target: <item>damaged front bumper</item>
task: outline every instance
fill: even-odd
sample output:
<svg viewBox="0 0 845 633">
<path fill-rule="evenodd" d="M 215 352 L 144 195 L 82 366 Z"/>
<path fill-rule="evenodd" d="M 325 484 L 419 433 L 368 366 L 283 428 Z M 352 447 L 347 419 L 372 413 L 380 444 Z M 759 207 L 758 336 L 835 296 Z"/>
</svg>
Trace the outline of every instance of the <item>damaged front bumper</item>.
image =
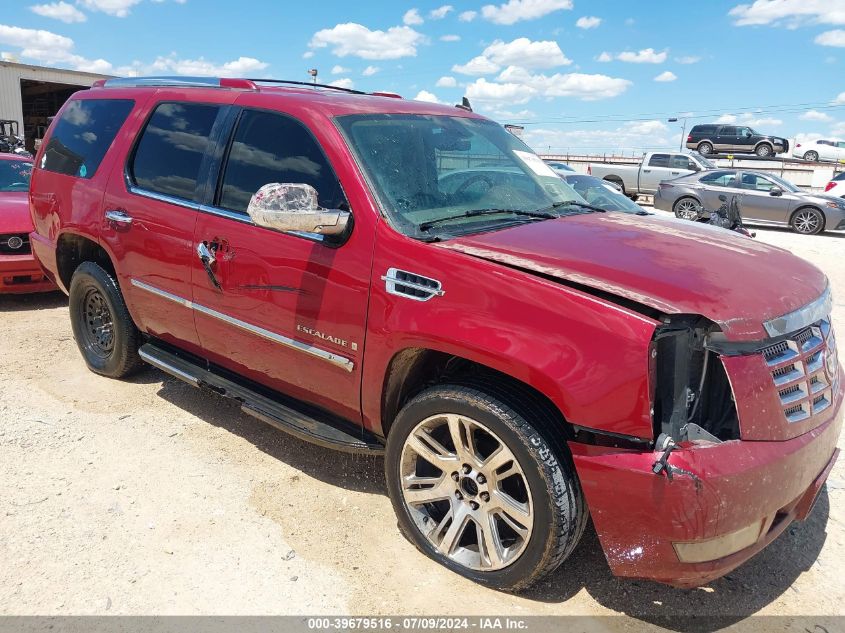
<svg viewBox="0 0 845 633">
<path fill-rule="evenodd" d="M 574 462 L 602 546 L 614 575 L 649 579 L 680 587 L 693 587 L 707 583 L 733 570 L 772 542 L 792 521 L 806 518 L 838 455 L 836 445 L 843 422 L 843 391 L 839 390 L 822 423 L 813 429 L 785 441 L 761 441 L 733 440 L 719 443 L 689 442 L 681 444 L 668 458 L 673 476 L 655 475 L 653 467 L 661 451 L 640 451 L 569 442 Z"/>
</svg>

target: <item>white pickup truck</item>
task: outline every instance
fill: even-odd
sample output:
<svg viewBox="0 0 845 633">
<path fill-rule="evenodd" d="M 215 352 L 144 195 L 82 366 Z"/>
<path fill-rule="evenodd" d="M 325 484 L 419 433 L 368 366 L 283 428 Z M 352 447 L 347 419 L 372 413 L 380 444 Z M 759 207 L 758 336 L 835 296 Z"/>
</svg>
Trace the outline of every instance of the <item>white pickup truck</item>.
<svg viewBox="0 0 845 633">
<path fill-rule="evenodd" d="M 665 152 L 650 152 L 645 154 L 642 162 L 638 164 L 591 163 L 588 167 L 588 173 L 594 176 L 616 184 L 622 188 L 624 194 L 634 199 L 639 194 L 655 194 L 660 182 L 680 177 L 694 172 L 716 168 L 715 164 L 697 153 Z"/>
</svg>

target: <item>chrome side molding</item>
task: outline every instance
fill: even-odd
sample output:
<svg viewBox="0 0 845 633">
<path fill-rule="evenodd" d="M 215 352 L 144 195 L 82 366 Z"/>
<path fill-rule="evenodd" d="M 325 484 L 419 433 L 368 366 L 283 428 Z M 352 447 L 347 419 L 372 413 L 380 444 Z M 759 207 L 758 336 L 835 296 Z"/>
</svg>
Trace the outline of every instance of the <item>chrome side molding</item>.
<svg viewBox="0 0 845 633">
<path fill-rule="evenodd" d="M 318 347 L 291 338 L 241 320 L 166 291 L 132 277 L 131 284 L 140 289 L 221 321 L 257 336 L 327 362 L 348 372 L 352 372 L 354 368 L 354 362 L 348 358 Z"/>
</svg>

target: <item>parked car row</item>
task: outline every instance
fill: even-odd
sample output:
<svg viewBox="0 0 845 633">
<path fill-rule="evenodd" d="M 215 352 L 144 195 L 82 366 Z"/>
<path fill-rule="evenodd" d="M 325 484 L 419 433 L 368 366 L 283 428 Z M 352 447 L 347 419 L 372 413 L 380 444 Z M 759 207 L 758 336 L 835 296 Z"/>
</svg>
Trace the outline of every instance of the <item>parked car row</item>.
<svg viewBox="0 0 845 633">
<path fill-rule="evenodd" d="M 807 161 L 814 162 L 840 162 L 845 161 L 845 141 L 841 141 L 818 139 L 819 140 L 801 143 L 796 143 L 792 153 L 793 157 L 800 158 Z"/>
<path fill-rule="evenodd" d="M 663 180 L 674 178 L 696 172 L 715 168 L 714 164 L 703 156 L 695 153 L 684 153 L 648 152 L 640 163 L 634 165 L 622 164 L 589 164 L 587 173 L 616 184 L 621 188 L 623 193 L 635 199 L 638 194 L 652 195 L 657 191 L 659 183 Z"/>
<path fill-rule="evenodd" d="M 798 233 L 817 234 L 826 229 L 839 230 L 845 229 L 845 199 L 825 194 L 816 194 L 804 191 L 787 181 L 772 174 L 750 170 L 716 169 L 662 182 L 654 198 L 654 208 L 666 211 L 671 211 L 679 218 L 694 220 L 700 217 L 702 210 L 718 208 L 720 204 L 718 198 L 722 194 L 740 194 L 743 218 L 749 222 L 779 226 L 788 226 Z"/>
<path fill-rule="evenodd" d="M 789 148 L 789 142 L 786 138 L 758 133 L 749 126 L 707 124 L 700 124 L 692 127 L 686 140 L 686 147 L 706 156 L 719 153 L 737 153 L 754 154 L 762 158 L 768 157 L 787 152 Z"/>
</svg>

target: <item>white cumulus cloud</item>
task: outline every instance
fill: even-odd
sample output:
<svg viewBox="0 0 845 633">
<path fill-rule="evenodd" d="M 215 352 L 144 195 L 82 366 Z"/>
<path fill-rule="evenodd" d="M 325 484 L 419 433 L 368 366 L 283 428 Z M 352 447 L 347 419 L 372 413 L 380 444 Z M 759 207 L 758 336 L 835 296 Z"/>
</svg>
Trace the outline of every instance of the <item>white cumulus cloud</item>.
<svg viewBox="0 0 845 633">
<path fill-rule="evenodd" d="M 143 0 L 78 0 L 78 3 L 88 9 L 102 12 L 115 17 L 124 17 L 128 16 L 132 7 L 140 3 Z"/>
<path fill-rule="evenodd" d="M 63 1 L 45 4 L 39 4 L 31 6 L 30 10 L 41 16 L 59 20 L 66 23 L 73 23 L 84 22 L 88 19 L 85 14 L 72 5 Z"/>
<path fill-rule="evenodd" d="M 734 18 L 734 23 L 739 26 L 767 25 L 776 26 L 783 25 L 792 28 L 807 24 L 845 24 L 845 5 L 841 1 L 831 0 L 756 0 L 751 4 L 741 4 L 734 7 L 729 11 L 729 15 Z"/>
<path fill-rule="evenodd" d="M 472 10 L 462 11 L 459 16 L 459 20 L 463 22 L 470 22 L 474 20 L 477 16 L 477 11 Z"/>
<path fill-rule="evenodd" d="M 403 24 L 410 26 L 421 25 L 424 21 L 419 12 L 417 8 L 412 8 L 407 11 L 403 16 Z"/>
<path fill-rule="evenodd" d="M 494 73 L 507 66 L 518 65 L 523 68 L 540 69 L 572 64 L 571 60 L 566 57 L 556 42 L 552 41 L 532 41 L 522 36 L 508 43 L 498 39 L 484 49 L 481 55 L 474 58 L 466 64 L 453 66 L 453 71 L 463 74 L 476 75 L 482 75 Z"/>
<path fill-rule="evenodd" d="M 483 101 L 509 101 L 516 104 L 525 103 L 534 97 L 569 97 L 590 101 L 614 97 L 623 93 L 632 83 L 627 80 L 600 74 L 566 73 L 556 73 L 552 75 L 534 74 L 523 68 L 515 66 L 508 66 L 493 83 L 481 77 L 467 87 L 467 96 Z"/>
<path fill-rule="evenodd" d="M 590 29 L 598 27 L 601 23 L 603 19 L 593 16 L 584 16 L 579 18 L 576 22 L 576 27 L 583 29 Z"/>
<path fill-rule="evenodd" d="M 443 19 L 447 15 L 455 9 L 452 5 L 443 5 L 438 8 L 434 9 L 429 12 L 429 18 L 435 20 Z"/>
<path fill-rule="evenodd" d="M 354 83 L 352 79 L 348 78 L 341 78 L 330 82 L 329 86 L 330 85 L 341 88 L 350 89 L 354 88 Z"/>
<path fill-rule="evenodd" d="M 683 56 L 675 58 L 676 62 L 687 65 L 697 63 L 701 60 L 701 56 Z"/>
<path fill-rule="evenodd" d="M 659 82 L 672 82 L 676 80 L 677 76 L 672 72 L 667 70 L 654 77 L 654 81 Z"/>
<path fill-rule="evenodd" d="M 455 78 L 451 76 L 441 76 L 437 81 L 435 85 L 437 87 L 442 87 L 451 88 L 457 86 L 457 82 Z"/>
<path fill-rule="evenodd" d="M 425 90 L 420 90 L 413 100 L 437 104 L 442 103 L 434 94 Z"/>
<path fill-rule="evenodd" d="M 798 117 L 803 120 L 814 121 L 829 122 L 833 120 L 833 117 L 826 113 L 815 110 L 809 110 Z"/>
<path fill-rule="evenodd" d="M 621 61 L 631 63 L 651 63 L 656 64 L 663 63 L 667 57 L 667 51 L 656 52 L 653 48 L 647 48 L 636 52 L 626 51 L 618 54 L 615 58 Z"/>
<path fill-rule="evenodd" d="M 386 31 L 370 29 L 357 23 L 343 23 L 329 29 L 323 29 L 315 33 L 308 45 L 312 48 L 322 48 L 331 47 L 332 53 L 339 57 L 354 56 L 371 60 L 383 60 L 417 56 L 417 48 L 425 39 L 422 34 L 407 26 L 398 26 L 390 27 Z"/>
<path fill-rule="evenodd" d="M 444 42 L 456 42 L 461 40 L 461 36 L 454 34 L 448 34 L 441 36 L 439 39 Z"/>
<path fill-rule="evenodd" d="M 841 29 L 836 29 L 821 33 L 814 39 L 815 43 L 823 46 L 840 47 L 845 47 L 845 30 Z"/>
<path fill-rule="evenodd" d="M 482 7 L 481 12 L 483 18 L 497 24 L 510 25 L 520 21 L 537 19 L 556 11 L 572 9 L 573 5 L 572 0 L 509 0 L 508 2 L 498 5 L 486 5 Z"/>
<path fill-rule="evenodd" d="M 836 105 L 842 104 L 845 104 L 845 92 L 842 92 L 838 94 L 838 96 L 831 102 Z"/>
<path fill-rule="evenodd" d="M 336 65 L 334 66 L 333 66 L 330 72 L 334 75 L 341 74 L 349 73 L 350 71 L 351 70 L 340 65 Z"/>
<path fill-rule="evenodd" d="M 485 75 L 494 73 L 500 70 L 500 66 L 486 57 L 482 55 L 474 58 L 465 64 L 457 64 L 452 67 L 452 71 L 462 74 L 477 76 L 478 75 Z"/>
<path fill-rule="evenodd" d="M 368 65 L 362 72 L 362 76 L 370 76 L 374 75 L 380 71 L 381 69 L 378 67 L 372 65 Z"/>
</svg>

